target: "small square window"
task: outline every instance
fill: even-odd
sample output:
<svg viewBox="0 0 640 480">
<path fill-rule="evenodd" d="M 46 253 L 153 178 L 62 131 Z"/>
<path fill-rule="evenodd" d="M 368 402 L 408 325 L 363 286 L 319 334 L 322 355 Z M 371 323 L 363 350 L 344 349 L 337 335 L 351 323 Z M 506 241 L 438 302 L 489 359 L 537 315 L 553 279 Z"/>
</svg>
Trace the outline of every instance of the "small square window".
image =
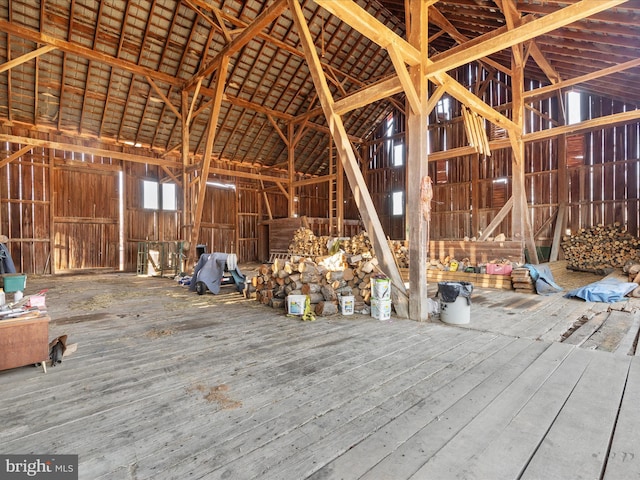
<svg viewBox="0 0 640 480">
<path fill-rule="evenodd" d="M 402 166 L 404 163 L 404 144 L 402 143 L 398 143 L 394 145 L 393 156 L 393 166 Z"/>
<path fill-rule="evenodd" d="M 173 211 L 177 210 L 176 185 L 171 183 L 162 183 L 162 210 L 169 211 Z"/>
<path fill-rule="evenodd" d="M 159 207 L 158 187 L 158 183 L 153 181 L 143 181 L 143 208 L 148 209 L 152 209 L 157 210 Z"/>
<path fill-rule="evenodd" d="M 404 196 L 402 191 L 392 192 L 392 216 L 398 216 L 403 215 L 404 211 Z"/>
</svg>

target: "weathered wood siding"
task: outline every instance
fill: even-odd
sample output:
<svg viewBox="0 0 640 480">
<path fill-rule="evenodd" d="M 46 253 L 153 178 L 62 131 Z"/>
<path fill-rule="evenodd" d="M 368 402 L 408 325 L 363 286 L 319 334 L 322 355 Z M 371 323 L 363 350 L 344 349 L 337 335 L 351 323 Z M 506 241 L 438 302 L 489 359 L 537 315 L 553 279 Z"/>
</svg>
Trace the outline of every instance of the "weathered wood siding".
<svg viewBox="0 0 640 480">
<path fill-rule="evenodd" d="M 8 247 L 17 270 L 42 273 L 49 269 L 50 241 L 51 192 L 49 186 L 50 161 L 47 152 L 41 148 L 35 148 L 0 169 L 0 233 L 11 238 Z M 0 147 L 0 158 L 5 158 L 20 150 L 19 146 L 2 143 Z"/>
<path fill-rule="evenodd" d="M 118 176 L 117 172 L 105 170 L 71 167 L 57 167 L 54 172 L 54 246 L 55 272 L 102 268 L 117 269 L 119 264 L 119 209 Z"/>
</svg>

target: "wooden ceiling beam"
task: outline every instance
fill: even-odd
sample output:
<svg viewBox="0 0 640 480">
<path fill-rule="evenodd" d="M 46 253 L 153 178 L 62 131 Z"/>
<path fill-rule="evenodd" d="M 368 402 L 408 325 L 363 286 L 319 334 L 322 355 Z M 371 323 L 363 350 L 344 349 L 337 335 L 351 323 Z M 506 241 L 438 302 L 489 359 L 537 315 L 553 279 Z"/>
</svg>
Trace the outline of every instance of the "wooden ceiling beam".
<svg viewBox="0 0 640 480">
<path fill-rule="evenodd" d="M 119 58 L 113 57 L 102 52 L 95 50 L 36 31 L 26 27 L 0 19 L 0 31 L 28 40 L 41 44 L 51 46 L 67 53 L 77 55 L 83 58 L 98 62 L 142 76 L 148 76 L 154 80 L 163 82 L 171 85 L 178 86 L 182 85 L 182 80 L 172 76 Z"/>
<path fill-rule="evenodd" d="M 192 88 L 200 79 L 206 77 L 215 71 L 221 64 L 224 58 L 232 56 L 253 39 L 266 26 L 278 17 L 286 7 L 286 0 L 277 0 L 264 10 L 260 15 L 229 43 L 227 44 L 217 56 L 205 65 L 190 79 L 184 82 L 183 88 L 188 90 Z"/>
<path fill-rule="evenodd" d="M 594 72 L 570 79 L 565 80 L 552 85 L 547 86 L 524 92 L 525 101 L 532 101 L 539 100 L 555 92 L 560 89 L 565 88 L 616 73 L 632 68 L 640 66 L 640 59 L 635 59 L 630 61 L 599 70 Z"/>
<path fill-rule="evenodd" d="M 510 47 L 583 19 L 626 2 L 628 0 L 601 0 L 595 1 L 583 0 L 570 6 L 563 8 L 538 19 L 530 16 L 522 18 L 518 27 L 509 30 L 501 29 L 481 36 L 473 40 L 434 57 L 434 62 L 428 69 L 428 76 L 435 76 Z"/>
<path fill-rule="evenodd" d="M 145 76 L 145 78 L 149 84 L 152 88 L 169 108 L 176 116 L 179 120 L 182 118 L 181 114 L 178 110 L 156 84 L 149 76 Z"/>
<path fill-rule="evenodd" d="M 38 57 L 51 51 L 56 49 L 57 47 L 50 45 L 46 45 L 33 51 L 20 56 L 12 60 L 10 60 L 1 65 L 0 66 L 0 73 L 4 72 L 24 63 L 30 60 Z"/>
<path fill-rule="evenodd" d="M 28 145 L 13 153 L 6 158 L 2 160 L 0 160 L 0 168 L 4 167 L 10 163 L 28 152 L 33 149 L 33 145 Z"/>
<path fill-rule="evenodd" d="M 429 22 L 439 27 L 459 44 L 462 44 L 470 41 L 470 38 L 463 34 L 436 8 L 430 8 L 428 13 L 429 17 Z M 484 58 L 481 62 L 493 68 L 506 74 L 511 75 L 510 69 L 499 63 L 494 61 L 489 58 Z M 430 37 L 429 42 L 434 41 Z"/>
<path fill-rule="evenodd" d="M 411 66 L 420 63 L 420 56 L 416 49 L 363 9 L 353 2 L 337 2 L 330 0 L 317 0 L 315 1 L 365 36 L 382 47 L 387 47 L 392 41 L 401 53 L 405 62 Z M 429 79 L 438 85 L 445 85 L 448 93 L 483 117 L 499 126 L 512 130 L 517 127 L 510 119 L 499 113 L 450 76 L 443 72 L 432 74 L 433 60 L 427 59 L 427 70 Z M 606 0 L 622 2 L 622 0 Z"/>
<path fill-rule="evenodd" d="M 68 143 L 44 140 L 34 138 L 4 134 L 0 134 L 0 142 L 18 143 L 17 144 L 34 146 L 76 153 L 83 153 L 108 158 L 136 163 L 141 163 L 153 165 L 165 166 L 169 168 L 183 168 L 181 163 L 165 159 L 127 153 L 120 151 L 91 147 L 84 145 L 79 145 Z"/>
<path fill-rule="evenodd" d="M 285 177 L 278 177 L 256 173 L 228 170 L 220 168 L 212 167 L 209 170 L 209 174 L 222 175 L 246 179 L 255 180 L 260 180 L 274 183 L 279 184 L 282 182 L 287 182 L 288 179 Z"/>
</svg>

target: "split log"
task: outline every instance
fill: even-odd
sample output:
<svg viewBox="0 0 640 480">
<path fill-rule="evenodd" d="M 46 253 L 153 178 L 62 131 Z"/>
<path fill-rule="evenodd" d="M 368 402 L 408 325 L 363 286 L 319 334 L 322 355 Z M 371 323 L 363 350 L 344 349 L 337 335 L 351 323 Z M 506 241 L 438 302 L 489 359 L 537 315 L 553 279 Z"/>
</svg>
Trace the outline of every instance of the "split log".
<svg viewBox="0 0 640 480">
<path fill-rule="evenodd" d="M 321 292 L 325 301 L 336 301 L 337 299 L 337 294 L 336 294 L 334 289 L 329 285 L 323 285 L 321 288 Z"/>
<path fill-rule="evenodd" d="M 343 279 L 346 281 L 350 281 L 354 279 L 354 273 L 353 269 L 349 268 L 347 268 L 342 272 L 343 274 Z"/>
<path fill-rule="evenodd" d="M 303 284 L 301 289 L 302 293 L 306 295 L 309 294 L 317 293 L 321 291 L 321 285 L 316 283 L 307 283 Z"/>
<path fill-rule="evenodd" d="M 269 305 L 273 308 L 284 308 L 285 302 L 285 300 L 283 299 L 277 298 L 273 298 L 272 300 L 271 298 Z"/>
<path fill-rule="evenodd" d="M 309 299 L 311 304 L 316 304 L 324 301 L 324 297 L 322 293 L 318 292 L 316 293 L 312 293 L 308 294 Z"/>
<path fill-rule="evenodd" d="M 333 315 L 338 313 L 338 309 L 337 304 L 330 302 L 323 301 L 318 303 L 315 307 L 315 314 L 322 316 Z"/>
</svg>

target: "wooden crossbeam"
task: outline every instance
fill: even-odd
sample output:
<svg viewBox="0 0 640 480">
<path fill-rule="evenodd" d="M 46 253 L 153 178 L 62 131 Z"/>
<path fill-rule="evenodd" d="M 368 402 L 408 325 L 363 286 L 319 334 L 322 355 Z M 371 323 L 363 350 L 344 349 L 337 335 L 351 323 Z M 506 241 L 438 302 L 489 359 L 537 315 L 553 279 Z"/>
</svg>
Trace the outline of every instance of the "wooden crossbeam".
<svg viewBox="0 0 640 480">
<path fill-rule="evenodd" d="M 33 146 L 29 145 L 28 145 L 15 152 L 8 157 L 0 161 L 0 168 L 5 167 L 3 166 L 7 165 L 16 159 L 27 153 L 29 151 L 33 149 Z"/>
<path fill-rule="evenodd" d="M 183 89 L 190 89 L 200 80 L 210 74 L 221 66 L 223 59 L 228 58 L 238 52 L 241 48 L 252 40 L 261 30 L 272 22 L 276 18 L 277 18 L 286 7 L 286 0 L 277 0 L 268 7 L 249 25 L 239 34 L 233 40 L 227 44 L 217 56 L 205 65 L 190 79 L 184 83 Z"/>
<path fill-rule="evenodd" d="M 33 51 L 20 56 L 16 58 L 6 62 L 0 66 L 0 73 L 6 71 L 24 63 L 34 58 L 36 58 L 51 51 L 56 49 L 56 47 L 51 45 L 46 45 Z"/>
<path fill-rule="evenodd" d="M 506 29 L 499 33 L 491 32 L 479 37 L 472 42 L 461 45 L 435 57 L 434 62 L 429 69 L 429 75 L 432 76 L 449 71 L 459 66 L 464 65 L 497 52 L 555 30 L 603 11 L 625 3 L 628 0 L 581 0 L 581 1 L 539 18 L 533 16 L 525 17 L 520 21 L 520 26 L 512 29 Z"/>
</svg>

